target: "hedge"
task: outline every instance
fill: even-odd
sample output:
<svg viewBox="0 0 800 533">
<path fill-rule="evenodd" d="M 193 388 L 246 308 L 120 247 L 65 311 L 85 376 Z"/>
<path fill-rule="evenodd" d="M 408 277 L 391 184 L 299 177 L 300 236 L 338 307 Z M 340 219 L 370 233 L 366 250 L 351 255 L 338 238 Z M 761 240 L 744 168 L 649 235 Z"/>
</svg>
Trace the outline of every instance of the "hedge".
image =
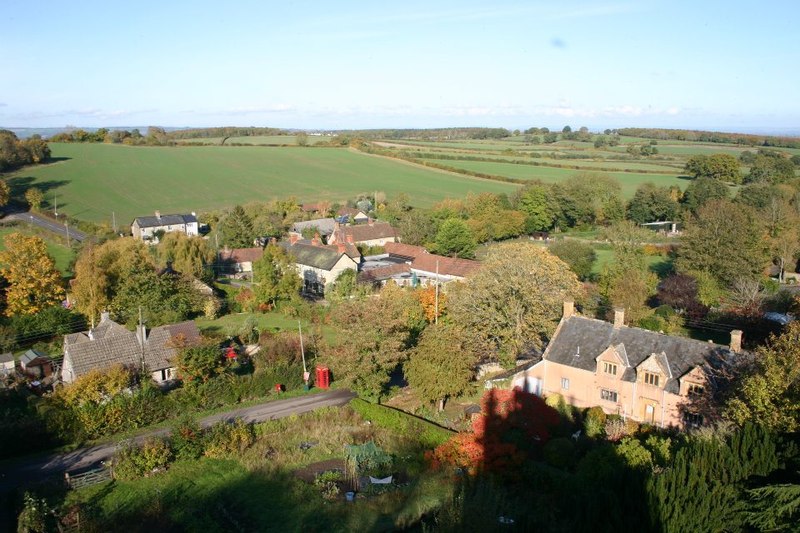
<svg viewBox="0 0 800 533">
<path fill-rule="evenodd" d="M 371 403 L 359 398 L 351 400 L 350 405 L 361 417 L 387 429 L 410 435 L 417 435 L 420 441 L 424 446 L 432 448 L 440 445 L 454 436 L 455 432 L 401 411 L 388 407 Z"/>
</svg>

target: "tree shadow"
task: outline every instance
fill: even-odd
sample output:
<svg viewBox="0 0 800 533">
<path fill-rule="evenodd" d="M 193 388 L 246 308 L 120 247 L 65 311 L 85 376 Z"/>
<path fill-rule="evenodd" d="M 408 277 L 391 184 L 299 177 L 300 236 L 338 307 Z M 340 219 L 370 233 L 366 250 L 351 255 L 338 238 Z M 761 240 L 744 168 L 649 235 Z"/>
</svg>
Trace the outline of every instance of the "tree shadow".
<svg viewBox="0 0 800 533">
<path fill-rule="evenodd" d="M 7 179 L 6 181 L 10 188 L 12 197 L 23 197 L 25 192 L 30 188 L 35 186 L 44 194 L 58 188 L 68 184 L 69 180 L 55 180 L 37 181 L 33 176 L 14 176 Z"/>
</svg>

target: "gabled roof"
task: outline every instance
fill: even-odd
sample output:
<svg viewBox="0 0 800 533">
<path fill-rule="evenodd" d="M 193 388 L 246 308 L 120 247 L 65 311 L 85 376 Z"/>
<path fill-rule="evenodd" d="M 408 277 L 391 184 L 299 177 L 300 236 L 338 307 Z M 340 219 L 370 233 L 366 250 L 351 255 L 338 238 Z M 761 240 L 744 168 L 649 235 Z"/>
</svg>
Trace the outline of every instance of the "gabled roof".
<svg viewBox="0 0 800 533">
<path fill-rule="evenodd" d="M 330 271 L 336 264 L 342 255 L 348 255 L 343 252 L 339 252 L 336 246 L 313 245 L 298 241 L 294 244 L 284 243 L 280 243 L 294 259 L 297 264 L 318 268 L 322 270 Z"/>
<path fill-rule="evenodd" d="M 412 270 L 417 270 L 428 273 L 435 274 L 437 271 L 437 261 L 438 263 L 438 274 L 442 276 L 447 276 L 463 278 L 474 272 L 480 267 L 480 263 L 472 260 L 453 258 L 431 254 L 424 254 L 414 258 L 411 264 Z"/>
<path fill-rule="evenodd" d="M 617 347 L 622 344 L 630 365 L 621 376 L 624 381 L 632 381 L 636 380 L 636 369 L 641 363 L 655 354 L 658 364 L 668 371 L 665 389 L 669 392 L 678 394 L 679 388 L 679 378 L 696 366 L 704 366 L 731 357 L 732 353 L 728 346 L 709 343 L 681 337 L 669 336 L 638 328 L 624 327 L 615 328 L 612 324 L 604 321 L 578 316 L 572 316 L 563 320 L 556 334 L 550 342 L 544 354 L 544 360 L 592 372 L 596 370 L 596 357 L 610 346 Z M 580 357 L 574 356 L 579 348 Z"/>
<path fill-rule="evenodd" d="M 29 349 L 20 357 L 20 363 L 24 366 L 26 366 L 40 358 L 44 360 L 50 359 L 49 356 L 38 351 L 37 350 Z"/>
<path fill-rule="evenodd" d="M 133 222 L 138 224 L 139 228 L 150 227 L 156 227 L 174 225 L 197 223 L 197 219 L 195 215 L 189 214 L 170 214 L 172 215 L 148 216 L 136 217 Z"/>
<path fill-rule="evenodd" d="M 358 280 L 364 282 L 372 282 L 386 280 L 400 274 L 410 273 L 411 269 L 410 265 L 405 263 L 383 266 L 363 271 L 358 274 Z"/>
<path fill-rule="evenodd" d="M 173 345 L 173 339 L 180 337 L 188 344 L 197 343 L 201 337 L 193 320 L 171 325 L 160 326 L 152 329 L 146 337 L 144 343 L 140 344 L 137 334 L 106 318 L 95 329 L 65 336 L 65 359 L 69 358 L 75 378 L 95 369 L 103 370 L 118 364 L 140 368 L 144 357 L 145 365 L 150 372 L 174 366 L 172 360 L 178 352 Z"/>
<path fill-rule="evenodd" d="M 394 242 L 396 243 L 388 243 L 384 245 L 385 252 L 393 256 L 405 258 L 411 260 L 417 257 L 428 253 L 426 249 L 420 246 L 418 246 Z"/>
<path fill-rule="evenodd" d="M 263 256 L 264 250 L 260 247 L 253 247 L 251 248 L 245 248 L 225 249 L 220 252 L 220 258 L 221 262 L 241 263 L 250 262 L 254 262 L 258 260 Z"/>
<path fill-rule="evenodd" d="M 397 234 L 396 229 L 390 224 L 386 222 L 373 222 L 368 224 L 344 226 L 340 226 L 338 230 L 343 236 L 336 236 L 344 242 L 348 236 L 352 236 L 353 242 L 358 243 L 371 240 L 388 238 L 395 239 Z"/>
<path fill-rule="evenodd" d="M 334 218 L 322 218 L 305 221 L 294 222 L 290 230 L 296 233 L 302 233 L 304 229 L 312 228 L 316 228 L 320 235 L 326 236 L 333 233 L 336 222 Z"/>
<path fill-rule="evenodd" d="M 337 216 L 351 216 L 355 218 L 367 218 L 367 215 L 362 211 L 356 208 L 342 207 L 337 212 Z"/>
</svg>

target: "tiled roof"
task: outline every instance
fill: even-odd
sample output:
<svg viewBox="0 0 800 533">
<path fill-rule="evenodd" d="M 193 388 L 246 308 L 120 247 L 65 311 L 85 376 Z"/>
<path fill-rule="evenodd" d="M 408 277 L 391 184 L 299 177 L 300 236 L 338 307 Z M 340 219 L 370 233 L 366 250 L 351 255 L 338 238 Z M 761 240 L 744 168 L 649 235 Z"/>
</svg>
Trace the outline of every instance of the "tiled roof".
<svg viewBox="0 0 800 533">
<path fill-rule="evenodd" d="M 197 222 L 197 217 L 191 214 L 186 215 L 182 214 L 170 214 L 172 215 L 150 216 L 135 217 L 134 222 L 138 222 L 139 227 L 154 227 L 195 223 Z"/>
<path fill-rule="evenodd" d="M 438 274 L 444 276 L 450 276 L 463 278 L 476 271 L 480 266 L 479 262 L 471 260 L 447 257 L 433 254 L 423 254 L 414 258 L 411 264 L 412 269 L 435 274 L 437 271 L 437 261 L 438 263 Z"/>
<path fill-rule="evenodd" d="M 262 258 L 264 252 L 262 247 L 254 247 L 252 248 L 240 248 L 224 250 L 220 251 L 220 258 L 221 262 L 229 262 L 236 263 L 253 262 Z"/>
<path fill-rule="evenodd" d="M 592 372 L 596 370 L 596 357 L 613 345 L 619 353 L 620 345 L 624 346 L 624 352 L 630 366 L 623 372 L 622 379 L 626 381 L 635 381 L 635 368 L 652 355 L 656 353 L 658 362 L 670 375 L 665 387 L 668 392 L 677 393 L 679 389 L 679 378 L 695 367 L 710 364 L 715 366 L 731 356 L 730 347 L 681 337 L 669 336 L 638 328 L 628 327 L 615 327 L 609 322 L 577 316 L 572 316 L 562 321 L 559 329 L 545 351 L 544 358 L 549 361 Z"/>
<path fill-rule="evenodd" d="M 396 238 L 397 233 L 395 229 L 391 224 L 384 222 L 375 222 L 361 225 L 340 226 L 339 232 L 343 234 L 342 240 L 346 241 L 348 235 L 351 235 L 354 242 L 358 243 L 377 239 Z"/>
<path fill-rule="evenodd" d="M 38 350 L 28 349 L 20 358 L 20 363 L 24 366 L 26 366 L 40 358 L 49 359 L 47 355 L 37 351 Z"/>
<path fill-rule="evenodd" d="M 180 336 L 188 345 L 200 340 L 199 331 L 193 321 L 153 328 L 147 336 L 144 346 L 140 345 L 137 335 L 123 326 L 106 318 L 93 330 L 65 336 L 65 359 L 69 358 L 72 365 L 73 377 L 76 378 L 94 369 L 106 369 L 118 364 L 140 368 L 143 354 L 146 367 L 151 372 L 174 366 L 172 360 L 177 353 L 172 340 Z"/>
<path fill-rule="evenodd" d="M 355 217 L 359 215 L 366 216 L 361 210 L 354 208 L 346 207 L 342 207 L 337 211 L 337 215 L 342 216 L 351 216 Z"/>
<path fill-rule="evenodd" d="M 313 267 L 329 271 L 334 267 L 343 253 L 338 251 L 337 247 L 331 246 L 314 245 L 301 242 L 297 242 L 293 245 L 285 242 L 281 244 L 294 259 L 297 264 Z"/>
<path fill-rule="evenodd" d="M 385 252 L 391 255 L 411 259 L 428 253 L 426 249 L 420 246 L 417 246 L 394 242 L 396 243 L 387 243 L 384 247 Z"/>
</svg>

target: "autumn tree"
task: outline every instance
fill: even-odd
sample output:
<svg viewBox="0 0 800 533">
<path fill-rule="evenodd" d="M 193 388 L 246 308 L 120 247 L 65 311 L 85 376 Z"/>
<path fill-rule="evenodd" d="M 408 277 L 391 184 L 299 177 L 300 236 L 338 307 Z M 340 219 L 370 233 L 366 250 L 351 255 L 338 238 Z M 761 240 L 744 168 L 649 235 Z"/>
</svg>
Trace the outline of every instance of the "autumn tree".
<svg viewBox="0 0 800 533">
<path fill-rule="evenodd" d="M 717 279 L 722 285 L 730 286 L 736 278 L 758 278 L 768 262 L 768 252 L 763 229 L 754 210 L 748 207 L 734 204 L 724 200 L 716 200 L 708 203 L 699 210 L 696 217 L 687 224 L 681 240 L 676 266 L 678 271 L 691 271 L 696 270 L 706 272 Z"/>
<path fill-rule="evenodd" d="M 178 275 L 159 275 L 152 267 L 142 266 L 129 269 L 118 286 L 109 308 L 119 320 L 129 325 L 135 324 L 138 320 L 140 308 L 148 325 L 152 327 L 186 320 L 194 313 L 202 311 L 204 302 L 188 278 Z"/>
<path fill-rule="evenodd" d="M 205 382 L 224 371 L 222 352 L 218 344 L 212 341 L 207 341 L 197 345 L 180 348 L 177 356 L 175 362 L 178 374 L 183 381 L 187 383 L 198 383 Z"/>
<path fill-rule="evenodd" d="M 4 249 L 0 254 L 0 273 L 10 284 L 6 291 L 6 315 L 11 316 L 19 314 L 33 314 L 62 301 L 64 296 L 64 291 L 61 281 L 61 274 L 56 270 L 54 260 L 48 255 L 45 243 L 40 237 L 28 236 L 16 232 L 4 236 Z"/>
<path fill-rule="evenodd" d="M 29 205 L 32 211 L 38 211 L 44 199 L 44 196 L 40 189 L 34 187 L 28 189 L 25 193 L 25 198 Z"/>
<path fill-rule="evenodd" d="M 324 358 L 332 369 L 338 380 L 348 384 L 363 397 L 374 399 L 381 398 L 389 381 L 391 372 L 406 358 L 418 333 L 424 325 L 424 320 L 419 302 L 410 291 L 407 291 L 389 282 L 376 297 L 341 302 L 332 312 L 331 319 L 341 330 L 339 345 L 326 347 Z"/>
<path fill-rule="evenodd" d="M 690 157 L 687 162 L 684 171 L 696 178 L 702 177 L 716 179 L 723 182 L 728 182 L 737 184 L 742 182 L 742 177 L 740 171 L 740 164 L 738 159 L 732 155 L 721 153 L 709 155 L 695 155 Z"/>
<path fill-rule="evenodd" d="M 506 243 L 497 246 L 491 250 L 479 270 L 470 278 L 469 283 L 452 285 L 448 293 L 448 313 L 453 322 L 459 324 L 470 333 L 477 345 L 485 348 L 487 357 L 496 358 L 510 364 L 521 354 L 531 347 L 540 348 L 545 340 L 552 334 L 561 315 L 563 300 L 577 298 L 583 290 L 576 276 L 564 262 L 544 249 L 531 243 Z"/>
<path fill-rule="evenodd" d="M 455 325 L 442 323 L 427 327 L 421 335 L 417 345 L 411 352 L 409 359 L 404 365 L 404 374 L 413 390 L 422 401 L 431 403 L 436 402 L 438 411 L 442 411 L 448 398 L 460 395 L 467 390 L 474 377 L 475 366 L 478 361 L 478 355 L 467 340 L 467 336 Z"/>
<path fill-rule="evenodd" d="M 466 199 L 465 204 L 467 210 L 468 218 L 466 222 L 473 236 L 477 242 L 484 242 L 492 240 L 501 240 L 520 235 L 524 230 L 525 219 L 521 212 L 511 209 L 508 199 L 503 195 L 498 195 L 486 192 L 477 195 L 469 194 Z"/>
<path fill-rule="evenodd" d="M 758 348 L 751 366 L 742 372 L 735 385 L 730 389 L 736 393 L 727 403 L 725 415 L 740 425 L 748 421 L 756 422 L 774 430 L 792 432 L 800 429 L 800 323 L 794 322 L 788 325 L 783 335 L 772 337 L 766 345 Z"/>
<path fill-rule="evenodd" d="M 438 222 L 430 213 L 418 209 L 414 209 L 402 214 L 397 225 L 398 232 L 402 238 L 402 242 L 408 244 L 422 246 L 429 246 L 433 244 L 436 238 L 438 227 Z"/>
<path fill-rule="evenodd" d="M 198 236 L 188 236 L 181 232 L 169 232 L 160 239 L 156 251 L 162 265 L 170 262 L 175 270 L 183 274 L 200 279 L 208 279 L 212 277 L 211 266 L 215 259 L 216 254 L 209 244 L 209 241 Z"/>
<path fill-rule="evenodd" d="M 443 315 L 447 305 L 447 294 L 440 288 L 437 296 L 437 291 L 435 285 L 431 284 L 426 287 L 419 288 L 414 292 L 419 301 L 423 311 L 426 320 L 430 323 L 435 322 L 437 318 Z"/>
<path fill-rule="evenodd" d="M 11 194 L 10 188 L 8 184 L 4 179 L 0 179 L 0 207 L 4 206 L 9 203 L 10 197 L 10 192 Z"/>
<path fill-rule="evenodd" d="M 99 261 L 100 255 L 97 248 L 94 244 L 89 243 L 79 256 L 75 264 L 75 281 L 72 285 L 71 300 L 76 310 L 86 316 L 92 324 L 99 318 L 101 312 L 108 307 L 110 300 L 109 279 L 105 269 L 101 268 Z"/>
<path fill-rule="evenodd" d="M 302 284 L 302 280 L 299 276 L 294 262 L 289 256 L 284 249 L 276 245 L 269 245 L 264 250 L 263 256 L 253 263 L 254 294 L 258 303 L 274 307 L 280 300 L 291 300 L 297 296 Z"/>
</svg>

